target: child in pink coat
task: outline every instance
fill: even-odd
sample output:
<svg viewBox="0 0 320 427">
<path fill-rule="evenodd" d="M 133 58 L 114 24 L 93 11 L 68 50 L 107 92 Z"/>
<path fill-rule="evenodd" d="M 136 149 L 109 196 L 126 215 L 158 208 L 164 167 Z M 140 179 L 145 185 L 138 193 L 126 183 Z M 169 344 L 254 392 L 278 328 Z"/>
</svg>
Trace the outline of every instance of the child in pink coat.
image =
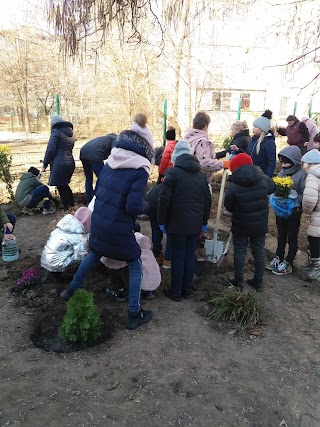
<svg viewBox="0 0 320 427">
<path fill-rule="evenodd" d="M 196 156 L 199 161 L 201 168 L 206 174 L 209 183 L 212 176 L 212 174 L 222 169 L 224 165 L 223 161 L 217 159 L 215 152 L 215 147 L 214 143 L 209 140 L 208 133 L 208 129 L 211 119 L 209 115 L 203 111 L 199 111 L 195 116 L 193 120 L 193 128 L 188 130 L 186 135 L 184 139 L 188 141 L 190 146 L 191 154 Z"/>
<path fill-rule="evenodd" d="M 143 275 L 141 284 L 142 296 L 148 299 L 152 299 L 155 297 L 153 291 L 158 288 L 161 282 L 161 278 L 160 269 L 151 249 L 151 243 L 148 237 L 139 232 L 135 232 L 135 238 L 141 249 L 141 256 Z M 111 279 L 111 286 L 106 289 L 107 294 L 122 302 L 126 301 L 127 297 L 127 290 L 129 281 L 129 277 L 127 265 L 125 261 L 119 261 L 104 257 L 102 257 L 101 261 L 106 267 L 110 269 Z M 140 226 L 136 223 L 135 228 L 140 230 Z"/>
</svg>

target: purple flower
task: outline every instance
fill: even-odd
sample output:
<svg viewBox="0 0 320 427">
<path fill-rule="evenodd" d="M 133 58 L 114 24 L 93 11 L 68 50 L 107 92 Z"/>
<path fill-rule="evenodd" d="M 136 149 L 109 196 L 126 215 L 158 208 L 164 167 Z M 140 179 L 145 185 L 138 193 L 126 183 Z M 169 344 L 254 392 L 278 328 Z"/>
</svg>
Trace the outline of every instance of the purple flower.
<svg viewBox="0 0 320 427">
<path fill-rule="evenodd" d="M 23 272 L 22 276 L 18 279 L 17 284 L 17 285 L 21 287 L 25 287 L 30 286 L 36 284 L 40 277 L 40 275 L 38 271 L 36 269 L 32 268 L 31 269 L 27 269 Z"/>
</svg>

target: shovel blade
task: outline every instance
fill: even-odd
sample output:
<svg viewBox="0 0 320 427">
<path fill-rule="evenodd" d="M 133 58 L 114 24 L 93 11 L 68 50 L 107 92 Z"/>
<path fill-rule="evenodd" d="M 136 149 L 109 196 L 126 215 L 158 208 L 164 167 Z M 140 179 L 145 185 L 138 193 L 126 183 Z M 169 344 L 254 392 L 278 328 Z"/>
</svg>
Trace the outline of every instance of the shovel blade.
<svg viewBox="0 0 320 427">
<path fill-rule="evenodd" d="M 206 257 L 207 257 L 207 261 L 211 262 L 216 263 L 220 260 L 223 254 L 224 250 L 224 246 L 223 242 L 216 240 L 206 240 L 204 245 Z"/>
</svg>

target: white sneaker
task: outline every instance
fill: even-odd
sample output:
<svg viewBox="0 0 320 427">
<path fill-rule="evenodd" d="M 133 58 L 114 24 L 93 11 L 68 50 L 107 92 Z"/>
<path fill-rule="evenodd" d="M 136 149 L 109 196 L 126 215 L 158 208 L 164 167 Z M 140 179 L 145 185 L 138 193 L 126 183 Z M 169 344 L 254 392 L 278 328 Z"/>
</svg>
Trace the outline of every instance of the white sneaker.
<svg viewBox="0 0 320 427">
<path fill-rule="evenodd" d="M 292 267 L 285 259 L 284 261 L 280 263 L 276 269 L 272 270 L 272 273 L 279 276 L 284 275 L 291 274 L 292 272 Z"/>
<path fill-rule="evenodd" d="M 271 271 L 272 271 L 278 268 L 281 263 L 280 259 L 277 255 L 266 267 L 266 269 L 270 270 Z"/>
<path fill-rule="evenodd" d="M 51 207 L 48 209 L 43 209 L 42 214 L 45 215 L 51 214 L 55 212 L 56 210 L 55 208 Z"/>
</svg>

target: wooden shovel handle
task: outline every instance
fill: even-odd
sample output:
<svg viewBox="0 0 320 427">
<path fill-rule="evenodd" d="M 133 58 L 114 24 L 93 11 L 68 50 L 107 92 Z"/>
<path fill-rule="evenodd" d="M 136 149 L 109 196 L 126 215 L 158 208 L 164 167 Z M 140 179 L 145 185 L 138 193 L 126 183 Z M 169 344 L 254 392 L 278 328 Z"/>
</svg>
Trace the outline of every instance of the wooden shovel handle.
<svg viewBox="0 0 320 427">
<path fill-rule="evenodd" d="M 222 206 L 224 195 L 224 193 L 226 182 L 228 171 L 228 169 L 225 169 L 223 173 L 223 174 L 220 191 L 219 196 L 217 212 L 215 224 L 215 236 L 217 236 L 220 224 L 220 221 Z"/>
</svg>

